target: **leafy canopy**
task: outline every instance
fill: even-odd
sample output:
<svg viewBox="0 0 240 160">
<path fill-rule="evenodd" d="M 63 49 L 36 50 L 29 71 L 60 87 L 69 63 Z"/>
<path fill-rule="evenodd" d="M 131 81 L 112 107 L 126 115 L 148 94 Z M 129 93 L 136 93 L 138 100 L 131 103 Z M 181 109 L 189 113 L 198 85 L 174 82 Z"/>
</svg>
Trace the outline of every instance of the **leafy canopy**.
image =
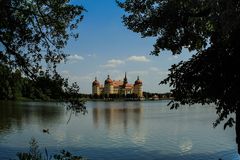
<svg viewBox="0 0 240 160">
<path fill-rule="evenodd" d="M 181 61 L 180 63 L 172 65 L 170 69 L 170 73 L 166 79 L 160 83 L 165 84 L 169 83 L 173 88 L 171 91 L 176 100 L 171 102 L 173 108 L 178 108 L 179 104 L 196 104 L 194 103 L 208 104 L 212 103 L 216 104 L 217 113 L 219 117 L 214 124 L 215 126 L 225 119 L 229 118 L 223 127 L 232 126 L 236 121 L 236 130 L 237 136 L 236 140 L 238 144 L 238 153 L 240 153 L 240 73 L 239 69 L 240 59 L 240 43 L 239 39 L 240 35 L 240 0 L 149 0 L 127 0 L 123 2 L 117 1 L 118 5 L 126 11 L 126 15 L 123 16 L 123 22 L 129 29 L 142 35 L 142 37 L 156 37 L 156 41 L 152 55 L 158 55 L 164 50 L 169 50 L 174 54 L 181 54 L 183 48 L 197 52 L 187 61 Z M 236 117 L 232 117 L 232 113 L 236 113 Z"/>
<path fill-rule="evenodd" d="M 45 100 L 49 98 L 69 102 L 71 107 L 77 107 L 85 111 L 85 107 L 83 102 L 79 100 L 79 86 L 75 84 L 69 85 L 67 79 L 62 78 L 57 72 L 57 64 L 65 60 L 67 55 L 63 52 L 63 49 L 66 45 L 70 37 L 77 38 L 79 34 L 74 31 L 83 18 L 83 11 L 86 11 L 82 6 L 70 4 L 70 0 L 0 0 L 0 75 L 5 75 L 1 80 L 5 82 L 0 84 L 1 94 L 0 99 L 15 99 L 20 96 L 23 96 L 33 98 L 41 98 Z M 23 77 L 21 74 L 17 74 L 18 72 L 23 73 Z M 17 79 L 19 83 L 14 83 Z"/>
<path fill-rule="evenodd" d="M 240 74 L 239 70 L 240 58 L 239 52 L 240 46 L 239 42 L 240 32 L 240 1 L 236 0 L 231 0 L 227 1 L 223 0 L 160 0 L 127 0 L 124 2 L 117 2 L 127 13 L 123 17 L 123 22 L 129 29 L 142 35 L 142 37 L 156 37 L 156 41 L 152 55 L 158 55 L 164 50 L 171 50 L 173 54 L 180 54 L 183 48 L 187 48 L 190 51 L 197 51 L 190 60 L 173 65 L 167 78 L 160 83 L 164 84 L 168 83 L 174 88 L 172 91 L 175 100 L 172 104 L 172 108 L 176 108 L 180 105 L 176 101 L 183 104 L 206 103 L 215 103 L 217 107 L 218 118 L 215 125 L 225 118 L 231 113 L 235 112 L 240 102 Z M 232 125 L 233 118 L 230 118 L 227 124 Z"/>
<path fill-rule="evenodd" d="M 77 28 L 78 23 L 82 20 L 84 7 L 70 4 L 69 0 L 0 0 L 0 63 L 10 66 L 13 68 L 18 68 L 28 76 L 34 78 L 38 75 L 39 71 L 43 69 L 43 65 L 46 64 L 47 69 L 56 72 L 56 64 L 64 60 L 66 56 L 62 50 L 71 36 L 77 38 L 78 34 L 72 31 Z"/>
</svg>

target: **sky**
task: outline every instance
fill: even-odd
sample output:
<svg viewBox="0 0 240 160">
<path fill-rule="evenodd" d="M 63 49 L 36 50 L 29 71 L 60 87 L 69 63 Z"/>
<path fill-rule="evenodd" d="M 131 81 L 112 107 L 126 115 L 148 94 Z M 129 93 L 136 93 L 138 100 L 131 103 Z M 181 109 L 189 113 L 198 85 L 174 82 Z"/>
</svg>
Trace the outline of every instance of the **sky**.
<svg viewBox="0 0 240 160">
<path fill-rule="evenodd" d="M 84 19 L 79 25 L 77 31 L 80 37 L 76 40 L 70 39 L 65 49 L 64 48 L 65 53 L 70 55 L 66 63 L 60 64 L 58 70 L 64 77 L 68 77 L 71 82 L 77 82 L 80 87 L 80 92 L 89 94 L 92 90 L 92 83 L 96 77 L 102 85 L 109 74 L 112 80 L 123 80 L 126 71 L 129 84 L 130 83 L 134 83 L 138 75 L 143 82 L 143 91 L 149 92 L 160 93 L 169 92 L 170 89 L 168 85 L 159 85 L 160 81 L 167 77 L 168 71 L 172 64 L 190 58 L 191 54 L 185 50 L 181 55 L 174 56 L 168 51 L 163 51 L 160 56 L 154 56 L 149 54 L 153 49 L 153 45 L 155 41 L 155 38 L 141 38 L 141 35 L 130 30 L 123 24 L 121 18 L 125 11 L 118 7 L 115 0 L 74 0 L 72 4 L 80 4 L 84 6 L 87 11 L 84 14 Z"/>
</svg>

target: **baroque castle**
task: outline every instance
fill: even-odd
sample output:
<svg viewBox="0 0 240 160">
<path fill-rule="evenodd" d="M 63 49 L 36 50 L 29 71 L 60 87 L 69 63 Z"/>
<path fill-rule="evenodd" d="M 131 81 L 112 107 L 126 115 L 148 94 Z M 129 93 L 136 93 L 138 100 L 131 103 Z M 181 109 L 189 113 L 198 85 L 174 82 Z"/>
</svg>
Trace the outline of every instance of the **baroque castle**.
<svg viewBox="0 0 240 160">
<path fill-rule="evenodd" d="M 142 88 L 143 84 L 141 80 L 140 80 L 138 75 L 137 79 L 134 84 L 132 84 L 128 83 L 127 76 L 125 72 L 125 76 L 123 80 L 124 81 L 118 80 L 111 80 L 109 74 L 108 76 L 104 83 L 104 86 L 100 84 L 96 77 L 95 79 L 92 83 L 92 94 L 96 96 L 103 96 L 108 97 L 112 95 L 123 96 L 132 95 L 136 97 L 136 98 L 140 98 L 143 97 L 143 92 Z"/>
</svg>

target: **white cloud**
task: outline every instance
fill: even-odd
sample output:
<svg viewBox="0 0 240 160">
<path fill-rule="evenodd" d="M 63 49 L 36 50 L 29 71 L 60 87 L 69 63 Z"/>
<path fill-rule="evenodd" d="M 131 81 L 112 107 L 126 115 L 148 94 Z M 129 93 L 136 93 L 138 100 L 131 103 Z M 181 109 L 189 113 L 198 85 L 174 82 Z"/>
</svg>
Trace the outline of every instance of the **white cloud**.
<svg viewBox="0 0 240 160">
<path fill-rule="evenodd" d="M 113 60 L 109 60 L 108 63 L 118 64 L 117 65 L 119 64 L 123 64 L 125 62 L 121 60 L 111 59 Z"/>
<path fill-rule="evenodd" d="M 167 59 L 171 61 L 178 59 L 180 57 L 177 55 L 172 55 L 174 56 L 171 56 Z"/>
<path fill-rule="evenodd" d="M 71 55 L 67 57 L 67 60 L 73 61 L 77 61 L 84 60 L 84 57 L 80 56 L 76 54 L 72 55 Z"/>
<path fill-rule="evenodd" d="M 158 75 L 165 76 L 166 77 L 169 73 L 169 71 L 163 70 L 159 68 L 155 67 L 150 67 L 149 69 L 150 73 L 155 74 L 153 75 Z"/>
<path fill-rule="evenodd" d="M 144 56 L 131 56 L 130 58 L 129 56 L 127 60 L 130 61 L 144 62 L 148 62 L 151 61 Z"/>
<path fill-rule="evenodd" d="M 141 76 L 146 75 L 148 74 L 148 71 L 146 70 L 131 70 L 133 71 L 128 71 L 127 74 L 135 77 L 138 76 L 143 75 Z"/>
<path fill-rule="evenodd" d="M 110 68 L 114 68 L 120 65 L 126 63 L 124 61 L 116 59 L 110 59 L 112 60 L 108 60 L 107 62 L 108 63 L 104 65 L 100 65 L 103 67 Z"/>
<path fill-rule="evenodd" d="M 165 77 L 169 74 L 169 71 L 158 71 L 157 74 L 158 74 Z"/>
<path fill-rule="evenodd" d="M 65 76 L 69 76 L 70 72 L 67 70 L 62 70 L 60 73 Z"/>
<path fill-rule="evenodd" d="M 95 54 L 89 54 L 86 56 L 96 58 L 98 56 Z"/>
<path fill-rule="evenodd" d="M 159 68 L 154 67 L 150 67 L 149 70 L 151 71 L 155 71 L 153 72 L 159 71 Z"/>
</svg>

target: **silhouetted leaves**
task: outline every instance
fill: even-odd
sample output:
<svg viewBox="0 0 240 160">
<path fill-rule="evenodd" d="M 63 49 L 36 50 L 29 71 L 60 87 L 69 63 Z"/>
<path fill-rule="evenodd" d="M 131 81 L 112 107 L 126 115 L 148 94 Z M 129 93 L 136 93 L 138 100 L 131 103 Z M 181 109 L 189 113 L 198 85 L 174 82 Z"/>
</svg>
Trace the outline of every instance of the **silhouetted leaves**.
<svg viewBox="0 0 240 160">
<path fill-rule="evenodd" d="M 86 159 L 80 156 L 73 156 L 70 152 L 63 150 L 62 149 L 61 154 L 58 154 L 54 155 L 54 159 L 57 160 L 81 160 Z"/>
<path fill-rule="evenodd" d="M 79 105 L 79 109 L 83 106 L 82 102 L 76 97 L 78 93 L 74 94 L 68 89 L 72 87 L 68 84 L 68 80 L 61 77 L 57 72 L 57 64 L 66 60 L 67 55 L 62 51 L 70 37 L 77 38 L 79 34 L 74 31 L 83 18 L 82 12 L 85 10 L 82 6 L 71 4 L 69 0 L 0 0 L 0 74 L 1 78 L 0 83 L 0 99 L 15 99 L 18 97 L 28 97 L 34 99 L 38 99 L 47 100 L 56 99 L 61 101 L 65 101 L 69 100 L 69 103 L 73 105 Z M 68 97 L 73 95 L 72 100 Z M 21 72 L 23 75 L 21 78 Z"/>
<path fill-rule="evenodd" d="M 0 0 L 0 64 L 8 65 L 14 68 L 18 68 L 27 75 L 33 78 L 36 77 L 40 70 L 42 70 L 44 62 L 46 63 L 45 67 L 51 71 L 56 72 L 56 65 L 66 58 L 66 54 L 63 53 L 62 48 L 64 48 L 67 42 L 70 37 L 78 37 L 74 30 L 83 18 L 82 12 L 84 11 L 84 7 L 70 4 L 68 0 L 34 0 L 28 1 L 24 0 Z"/>
<path fill-rule="evenodd" d="M 42 153 L 41 153 L 37 142 L 33 137 L 30 142 L 30 147 L 29 152 L 23 152 L 17 153 L 17 156 L 19 160 L 82 160 L 86 159 L 81 156 L 77 156 L 73 155 L 69 152 L 64 150 L 60 151 L 60 154 L 56 154 L 52 156 L 49 156 L 48 153 L 47 149 L 45 147 L 45 156 L 42 156 Z"/>
<path fill-rule="evenodd" d="M 39 147 L 36 140 L 34 139 L 36 138 L 32 138 L 29 144 L 30 144 L 29 152 L 27 153 L 17 153 L 17 156 L 19 160 L 43 160 L 42 155 L 40 152 Z"/>
<path fill-rule="evenodd" d="M 190 51 L 194 50 L 198 52 L 187 61 L 182 61 L 177 64 L 172 65 L 170 69 L 170 73 L 166 79 L 161 82 L 161 84 L 169 84 L 173 87 L 172 92 L 174 98 L 181 104 L 192 104 L 196 103 L 207 104 L 213 103 L 217 105 L 217 113 L 221 121 L 225 119 L 230 114 L 235 112 L 240 102 L 240 74 L 239 70 L 240 58 L 239 52 L 240 46 L 239 42 L 240 32 L 240 11 L 238 8 L 240 5 L 240 1 L 219 1 L 215 0 L 211 1 L 202 1 L 198 0 L 192 1 L 179 0 L 181 1 L 147 0 L 143 1 L 139 0 L 127 0 L 124 2 L 118 2 L 119 6 L 125 10 L 127 14 L 123 16 L 123 23 L 130 29 L 141 34 L 144 37 L 157 37 L 152 54 L 158 55 L 161 50 L 171 50 L 173 54 L 180 54 L 183 48 L 186 48 Z M 177 108 L 177 105 L 173 104 L 171 108 Z"/>
<path fill-rule="evenodd" d="M 240 1 L 236 0 L 227 1 L 225 0 L 145 0 L 126 0 L 123 2 L 117 2 L 121 8 L 125 10 L 127 14 L 123 16 L 123 23 L 131 30 L 140 34 L 144 37 L 156 37 L 156 41 L 154 45 L 153 55 L 159 55 L 162 50 L 170 50 L 173 54 L 181 54 L 183 47 L 196 53 L 187 61 L 182 61 L 174 65 L 169 69 L 170 73 L 167 78 L 162 81 L 161 84 L 168 84 L 173 88 L 171 92 L 176 101 L 171 104 L 173 108 L 177 108 L 178 104 L 193 104 L 197 103 L 204 104 L 215 104 L 218 116 L 218 118 L 214 124 L 215 126 L 225 119 L 227 121 L 224 127 L 233 125 L 234 119 L 231 114 L 236 112 L 236 120 L 237 142 L 239 145 L 239 154 L 240 152 L 240 128 L 238 127 L 240 124 L 240 109 L 240 72 L 239 68 L 240 60 L 240 43 L 239 39 L 240 35 Z"/>
</svg>

